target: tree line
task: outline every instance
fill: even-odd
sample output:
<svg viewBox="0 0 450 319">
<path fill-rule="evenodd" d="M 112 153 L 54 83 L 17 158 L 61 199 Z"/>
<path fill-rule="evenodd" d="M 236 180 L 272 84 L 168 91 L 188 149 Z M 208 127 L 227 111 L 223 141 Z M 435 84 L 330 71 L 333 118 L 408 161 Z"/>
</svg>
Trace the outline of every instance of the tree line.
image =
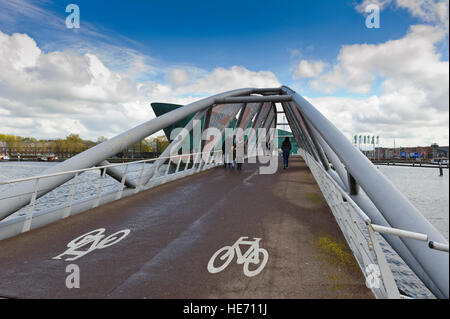
<svg viewBox="0 0 450 319">
<path fill-rule="evenodd" d="M 102 136 L 95 141 L 82 139 L 78 134 L 71 133 L 63 139 L 62 138 L 45 140 L 32 137 L 27 137 L 17 136 L 10 134 L 0 134 L 0 153 L 6 152 L 11 155 L 19 154 L 38 155 L 43 155 L 48 153 L 52 153 L 64 157 L 70 157 L 86 150 L 98 144 L 107 140 L 107 138 Z M 160 153 L 170 144 L 166 137 L 163 135 L 155 138 L 148 138 L 140 141 L 122 152 L 122 155 L 127 157 L 131 155 L 131 157 L 136 157 L 143 153 L 155 152 Z"/>
</svg>

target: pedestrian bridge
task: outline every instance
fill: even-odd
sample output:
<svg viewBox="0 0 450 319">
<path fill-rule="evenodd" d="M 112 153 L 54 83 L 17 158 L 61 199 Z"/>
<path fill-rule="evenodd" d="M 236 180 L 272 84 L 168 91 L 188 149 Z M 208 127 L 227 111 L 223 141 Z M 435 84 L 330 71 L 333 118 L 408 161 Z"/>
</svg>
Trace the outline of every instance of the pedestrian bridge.
<svg viewBox="0 0 450 319">
<path fill-rule="evenodd" d="M 50 168 L 38 176 L 0 182 L 0 296 L 14 298 L 269 298 L 406 298 L 409 294 L 402 285 L 390 260 L 393 254 L 419 283 L 436 298 L 448 298 L 448 242 L 394 186 L 309 102 L 287 87 L 262 89 L 241 89 L 223 93 L 189 104 L 157 117 Z M 174 126 L 184 120 L 187 124 L 173 135 L 173 141 L 159 158 L 128 163 L 111 164 L 106 159 L 159 130 Z M 294 156 L 287 170 L 281 170 L 275 129 L 279 112 L 285 115 L 299 149 L 300 156 Z M 245 161 L 242 172 L 223 167 L 223 143 L 228 147 L 240 132 L 246 132 L 244 150 Z M 181 152 L 186 146 L 191 152 Z"/>
<path fill-rule="evenodd" d="M 220 167 L 187 177 L 98 207 L 91 210 L 5 240 L 0 241 L 0 295 L 21 298 L 193 298 L 371 298 L 374 294 L 365 286 L 365 280 L 311 173 L 302 159 L 296 157 L 288 170 L 281 170 L 278 174 L 260 175 L 256 164 L 245 164 L 241 172 Z M 267 264 L 257 276 L 247 277 L 235 258 L 223 271 L 213 274 L 206 268 L 212 255 L 222 247 L 232 245 L 242 236 L 262 239 L 259 246 L 268 252 Z M 73 261 L 65 260 L 75 256 L 70 254 L 52 259 L 67 250 L 67 244 L 78 236 L 99 228 L 104 228 L 106 236 L 126 228 L 130 233 L 114 245 L 93 251 Z M 80 289 L 66 289 L 66 266 L 76 263 L 80 269 Z M 247 250 L 249 246 L 242 245 L 242 251 Z M 330 249 L 335 244 L 336 252 Z"/>
</svg>

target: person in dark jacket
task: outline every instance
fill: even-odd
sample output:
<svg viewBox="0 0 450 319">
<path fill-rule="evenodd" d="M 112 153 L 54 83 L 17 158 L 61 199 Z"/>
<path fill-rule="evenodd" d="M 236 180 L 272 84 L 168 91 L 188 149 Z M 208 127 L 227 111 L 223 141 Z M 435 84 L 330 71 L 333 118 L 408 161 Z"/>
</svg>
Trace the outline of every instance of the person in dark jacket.
<svg viewBox="0 0 450 319">
<path fill-rule="evenodd" d="M 288 137 L 285 137 L 281 147 L 283 154 L 283 158 L 284 168 L 285 170 L 288 166 L 288 163 L 289 157 L 292 147 Z"/>
</svg>

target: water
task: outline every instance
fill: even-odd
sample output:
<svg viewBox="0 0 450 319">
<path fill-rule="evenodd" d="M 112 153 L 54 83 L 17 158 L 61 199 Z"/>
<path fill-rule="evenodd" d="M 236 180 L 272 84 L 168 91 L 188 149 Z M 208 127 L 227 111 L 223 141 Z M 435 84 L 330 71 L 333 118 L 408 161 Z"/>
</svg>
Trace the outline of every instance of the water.
<svg viewBox="0 0 450 319">
<path fill-rule="evenodd" d="M 53 162 L 0 162 L 0 180 L 8 180 L 28 177 L 42 174 L 42 172 L 59 163 Z M 97 196 L 101 180 L 100 170 L 93 170 L 81 173 L 75 184 L 75 188 L 73 198 L 73 202 L 92 197 Z M 64 184 L 43 196 L 36 201 L 35 208 L 35 212 L 39 212 L 51 208 L 59 207 L 63 205 L 68 205 L 74 182 L 73 179 Z M 144 165 L 144 174 L 148 172 L 152 164 L 144 164 L 141 163 L 137 164 L 130 164 L 127 171 L 127 177 L 129 180 L 136 181 L 138 180 Z M 102 188 L 102 195 L 114 191 L 118 191 L 121 184 L 106 174 Z M 28 208 L 23 208 L 6 219 L 11 219 L 18 215 L 25 215 Z M 12 186 L 10 185 L 0 185 L 0 199 L 4 196 L 1 195 L 2 190 Z M 118 170 L 124 172 L 125 165 L 116 167 Z M 161 165 L 160 171 L 166 167 L 166 165 Z"/>
<path fill-rule="evenodd" d="M 448 241 L 449 235 L 449 169 L 444 169 L 444 176 L 439 176 L 438 168 L 428 168 L 385 166 L 379 165 L 378 168 L 444 236 Z M 432 298 L 430 293 L 404 264 L 383 239 L 379 237 L 382 241 L 381 245 L 391 266 L 393 274 L 400 289 L 409 296 L 417 298 Z M 58 164 L 53 162 L 0 162 L 0 180 L 7 180 L 32 176 L 41 174 L 44 170 Z M 96 196 L 100 179 L 99 169 L 80 174 L 75 194 L 74 201 L 91 196 Z M 42 210 L 57 206 L 66 201 L 71 191 L 71 180 L 41 198 L 37 201 L 36 211 Z M 103 193 L 119 190 L 119 183 L 106 175 L 103 188 Z M 127 175 L 131 179 L 137 180 L 144 164 L 130 164 Z M 151 164 L 146 164 L 144 168 L 144 175 L 150 168 Z M 0 199 L 2 190 L 9 186 L 0 185 Z M 22 210 L 16 213 L 20 215 L 26 212 Z M 124 166 L 118 167 L 124 171 Z M 160 168 L 164 171 L 165 167 Z"/>
<path fill-rule="evenodd" d="M 406 167 L 387 166 L 379 165 L 378 168 L 396 187 L 401 192 L 407 197 L 410 201 L 430 222 L 433 226 L 437 228 L 446 239 L 449 240 L 449 169 L 444 169 L 444 176 L 439 176 L 439 172 L 438 168 L 428 168 Z"/>
<path fill-rule="evenodd" d="M 448 241 L 449 235 L 449 173 L 448 169 L 444 169 L 444 175 L 440 177 L 438 168 L 425 168 L 389 166 L 379 165 L 377 167 L 395 186 L 427 219 Z M 381 245 L 390 266 L 398 287 L 407 295 L 416 298 L 433 298 L 433 295 L 423 285 L 413 272 L 407 267 L 390 246 L 379 236 Z"/>
</svg>

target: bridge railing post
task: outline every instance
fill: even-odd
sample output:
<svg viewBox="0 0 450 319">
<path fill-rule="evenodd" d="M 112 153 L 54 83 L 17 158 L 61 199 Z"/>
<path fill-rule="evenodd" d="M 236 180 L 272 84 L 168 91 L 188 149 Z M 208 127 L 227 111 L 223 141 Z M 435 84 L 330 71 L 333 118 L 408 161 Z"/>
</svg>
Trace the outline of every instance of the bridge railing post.
<svg viewBox="0 0 450 319">
<path fill-rule="evenodd" d="M 101 197 L 103 190 L 104 181 L 106 174 L 106 168 L 102 168 L 101 170 L 100 168 L 101 173 L 101 177 L 100 184 L 98 188 L 96 199 L 93 204 L 92 208 L 96 208 L 99 205 Z"/>
<path fill-rule="evenodd" d="M 177 162 L 176 171 L 175 169 L 175 174 L 176 174 L 178 173 L 181 162 L 182 161 L 180 156 L 178 156 L 177 159 L 178 161 Z"/>
<path fill-rule="evenodd" d="M 22 232 L 25 232 L 30 230 L 31 226 L 31 224 L 35 210 L 35 206 L 37 197 L 38 187 L 40 179 L 41 178 L 37 178 L 35 182 L 34 190 L 31 197 L 30 204 L 28 210 L 26 214 L 26 218 L 23 225 Z"/>
<path fill-rule="evenodd" d="M 388 264 L 384 253 L 382 250 L 377 238 L 374 230 L 371 224 L 367 222 L 367 227 L 370 237 L 373 249 L 375 253 L 377 259 L 381 277 L 387 294 L 389 299 L 400 299 L 400 294 L 398 288 L 396 284 L 391 270 Z"/>
<path fill-rule="evenodd" d="M 185 164 L 185 168 L 184 168 L 183 172 L 186 172 L 188 168 L 190 161 L 191 156 L 190 154 L 187 158 L 187 160 Z"/>
<path fill-rule="evenodd" d="M 129 164 L 126 164 L 124 173 L 123 174 L 120 185 L 119 190 L 118 194 L 117 192 L 116 200 L 120 199 L 122 196 L 125 183 L 125 182 L 129 167 Z M 140 182 L 138 186 L 136 189 L 138 189 L 140 186 Z"/>
<path fill-rule="evenodd" d="M 68 203 L 67 208 L 64 213 L 62 218 L 66 218 L 66 217 L 70 216 L 72 208 L 73 199 L 75 192 L 77 183 L 78 183 L 79 172 L 78 171 L 75 175 L 75 176 L 72 181 L 71 189 L 70 194 L 68 199 Z"/>
<path fill-rule="evenodd" d="M 142 162 L 142 165 L 141 170 L 139 174 L 138 184 L 136 188 L 135 193 L 137 193 L 141 191 L 142 183 L 142 176 L 144 175 L 145 165 L 148 162 Z"/>
<path fill-rule="evenodd" d="M 168 173 L 170 168 L 171 161 L 170 157 L 167 164 L 167 167 L 165 171 L 164 177 L 167 178 Z"/>
</svg>

